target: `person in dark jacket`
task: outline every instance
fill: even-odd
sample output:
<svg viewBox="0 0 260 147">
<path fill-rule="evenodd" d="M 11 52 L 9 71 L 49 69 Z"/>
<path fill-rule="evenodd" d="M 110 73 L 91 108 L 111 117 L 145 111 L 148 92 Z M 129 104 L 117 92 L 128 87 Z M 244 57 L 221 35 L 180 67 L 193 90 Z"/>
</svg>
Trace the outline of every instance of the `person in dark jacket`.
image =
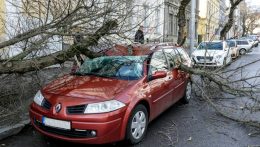
<svg viewBox="0 0 260 147">
<path fill-rule="evenodd" d="M 144 39 L 143 26 L 140 26 L 137 32 L 136 31 L 134 42 L 138 42 L 142 44 L 144 43 Z"/>
<path fill-rule="evenodd" d="M 84 39 L 83 34 L 78 31 L 77 31 L 74 37 L 74 44 L 78 44 L 83 42 Z"/>
</svg>

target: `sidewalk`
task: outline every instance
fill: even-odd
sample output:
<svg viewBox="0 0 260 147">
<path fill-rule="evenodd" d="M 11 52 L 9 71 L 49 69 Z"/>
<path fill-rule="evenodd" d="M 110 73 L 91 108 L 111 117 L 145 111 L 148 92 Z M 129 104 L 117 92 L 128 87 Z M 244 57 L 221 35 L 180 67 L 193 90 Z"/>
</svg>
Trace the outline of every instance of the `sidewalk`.
<svg viewBox="0 0 260 147">
<path fill-rule="evenodd" d="M 28 115 L 27 115 L 28 117 L 26 119 L 19 122 L 11 126 L 4 126 L 0 128 L 0 140 L 1 140 L 10 136 L 18 134 L 24 127 L 30 123 L 30 120 Z"/>
</svg>

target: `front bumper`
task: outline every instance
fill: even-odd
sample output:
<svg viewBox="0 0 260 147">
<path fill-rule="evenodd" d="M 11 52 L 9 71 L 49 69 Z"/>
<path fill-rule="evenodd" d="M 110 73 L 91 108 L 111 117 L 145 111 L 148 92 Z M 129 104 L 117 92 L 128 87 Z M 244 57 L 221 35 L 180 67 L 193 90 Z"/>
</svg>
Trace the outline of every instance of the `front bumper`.
<svg viewBox="0 0 260 147">
<path fill-rule="evenodd" d="M 211 61 L 201 62 L 195 59 L 193 59 L 193 65 L 196 67 L 204 67 L 202 66 L 209 67 L 219 67 L 223 66 L 223 62 L 218 62 L 214 60 Z"/>
<path fill-rule="evenodd" d="M 30 113 L 30 117 L 31 123 L 36 130 L 45 135 L 50 137 L 67 141 L 72 142 L 88 144 L 102 144 L 116 142 L 122 140 L 122 136 L 121 132 L 123 124 L 123 120 L 125 113 L 125 108 L 117 110 L 116 111 L 104 114 L 97 114 L 89 116 L 85 115 L 75 115 L 68 118 L 53 117 L 53 115 L 43 114 L 35 109 L 31 106 L 29 111 Z M 62 120 L 71 121 L 71 130 L 65 130 L 44 126 L 42 123 L 42 118 L 43 116 L 55 119 Z M 91 133 L 91 131 L 95 131 L 97 135 L 93 136 Z M 80 118 L 81 116 L 81 119 L 77 119 Z"/>
</svg>

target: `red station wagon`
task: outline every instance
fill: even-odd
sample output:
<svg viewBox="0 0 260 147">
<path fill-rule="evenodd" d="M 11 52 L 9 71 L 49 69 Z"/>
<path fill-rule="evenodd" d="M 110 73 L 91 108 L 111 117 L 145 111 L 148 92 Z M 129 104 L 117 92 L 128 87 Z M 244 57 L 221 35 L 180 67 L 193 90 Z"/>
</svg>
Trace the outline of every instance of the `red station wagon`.
<svg viewBox="0 0 260 147">
<path fill-rule="evenodd" d="M 176 61 L 191 67 L 191 61 L 188 55 L 181 47 L 169 46 L 155 46 L 145 47 L 141 50 L 142 47 L 132 47 L 131 56 L 126 55 L 116 56 L 112 56 L 111 50 L 106 52 L 111 56 L 105 56 L 87 60 L 83 64 L 76 72 L 62 77 L 50 83 L 42 89 L 38 91 L 34 98 L 34 102 L 30 105 L 30 117 L 32 125 L 41 133 L 47 136 L 72 142 L 91 144 L 100 144 L 111 143 L 126 139 L 132 144 L 139 143 L 144 137 L 146 133 L 148 124 L 150 122 L 172 105 L 180 100 L 185 103 L 188 103 L 191 97 L 191 83 L 189 74 L 179 70 L 176 66 Z M 118 46 L 119 49 L 129 52 L 129 47 Z"/>
</svg>

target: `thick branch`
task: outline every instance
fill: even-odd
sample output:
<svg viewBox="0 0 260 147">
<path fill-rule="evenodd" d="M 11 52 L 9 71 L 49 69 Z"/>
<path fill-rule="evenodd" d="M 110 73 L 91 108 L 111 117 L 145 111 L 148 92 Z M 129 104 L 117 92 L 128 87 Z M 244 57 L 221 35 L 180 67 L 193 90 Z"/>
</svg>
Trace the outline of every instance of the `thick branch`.
<svg viewBox="0 0 260 147">
<path fill-rule="evenodd" d="M 11 61 L 6 64 L 0 64 L 0 74 L 13 73 L 23 73 L 50 66 L 56 64 L 65 62 L 67 60 L 72 57 L 76 54 L 82 53 L 91 58 L 97 57 L 102 55 L 91 51 L 87 49 L 89 47 L 97 44 L 99 39 L 109 33 L 111 30 L 116 28 L 118 24 L 117 25 L 117 21 L 113 20 L 111 20 L 106 23 L 92 35 L 89 36 L 85 39 L 84 39 L 83 43 L 76 45 L 72 45 L 68 50 L 64 51 L 60 51 L 43 57 L 39 57 L 31 59 L 19 61 Z"/>
</svg>

